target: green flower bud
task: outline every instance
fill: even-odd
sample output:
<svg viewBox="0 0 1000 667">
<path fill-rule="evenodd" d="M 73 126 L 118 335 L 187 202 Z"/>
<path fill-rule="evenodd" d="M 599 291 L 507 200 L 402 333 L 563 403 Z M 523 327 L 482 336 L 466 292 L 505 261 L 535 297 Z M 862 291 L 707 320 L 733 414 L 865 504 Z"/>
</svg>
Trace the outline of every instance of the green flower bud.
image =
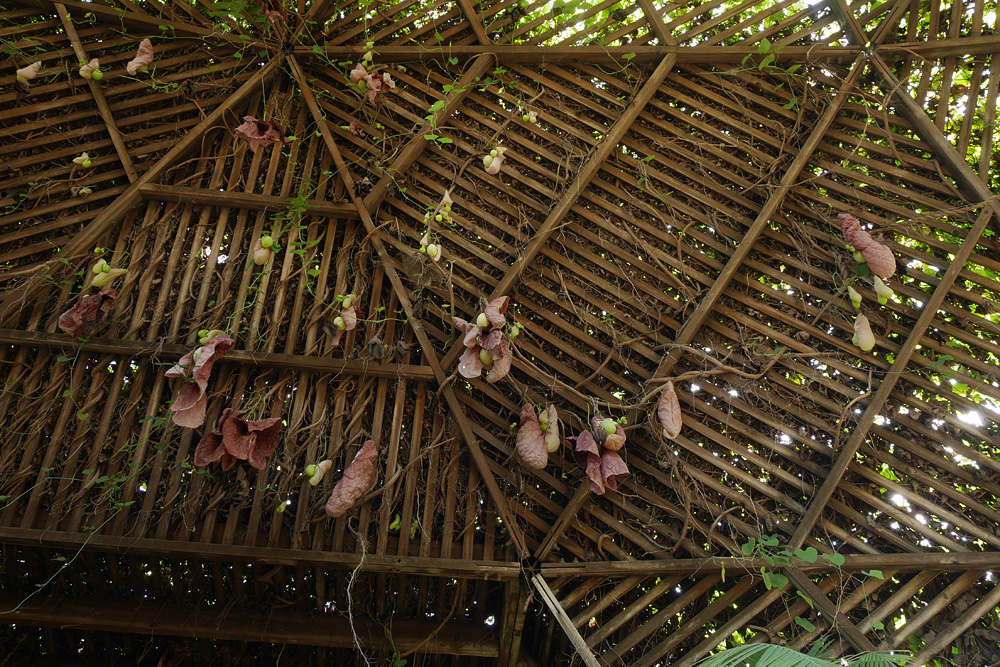
<svg viewBox="0 0 1000 667">
<path fill-rule="evenodd" d="M 480 313 L 477 318 L 476 323 L 482 330 L 490 325 L 489 320 L 485 314 L 486 313 Z"/>
</svg>

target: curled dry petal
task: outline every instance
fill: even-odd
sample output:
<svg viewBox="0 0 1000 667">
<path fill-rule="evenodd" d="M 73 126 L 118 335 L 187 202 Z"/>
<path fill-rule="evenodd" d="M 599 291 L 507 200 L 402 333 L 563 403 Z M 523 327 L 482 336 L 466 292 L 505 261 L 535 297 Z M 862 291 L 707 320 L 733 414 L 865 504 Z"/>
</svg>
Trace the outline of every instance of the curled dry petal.
<svg viewBox="0 0 1000 667">
<path fill-rule="evenodd" d="M 40 72 L 43 64 L 39 61 L 16 70 L 16 77 L 20 80 L 27 81 L 36 78 Z"/>
<path fill-rule="evenodd" d="M 457 370 L 462 377 L 469 379 L 476 378 L 480 376 L 485 367 L 480 357 L 480 349 L 477 347 L 466 347 L 460 358 Z"/>
<path fill-rule="evenodd" d="M 662 392 L 657 408 L 657 415 L 661 425 L 663 426 L 666 436 L 672 439 L 676 439 L 680 433 L 682 426 L 682 414 L 677 395 L 672 382 L 667 382 L 664 386 Z"/>
<path fill-rule="evenodd" d="M 358 137 L 362 138 L 365 136 L 365 132 L 361 126 L 355 121 L 350 121 L 348 128 L 351 134 Z"/>
<path fill-rule="evenodd" d="M 616 490 L 619 478 L 630 474 L 629 470 L 624 461 L 616 451 L 605 449 L 601 457 L 601 472 L 605 488 Z"/>
<path fill-rule="evenodd" d="M 352 462 L 345 470 L 341 479 L 335 486 L 325 507 L 326 513 L 332 517 L 339 517 L 348 511 L 364 493 L 371 483 L 374 476 L 374 466 L 377 459 L 377 452 L 373 440 L 368 440 L 359 451 Z"/>
<path fill-rule="evenodd" d="M 343 310 L 340 315 L 344 323 L 344 329 L 334 326 L 332 329 L 333 345 L 337 346 L 345 333 L 356 328 L 358 320 L 358 310 L 357 306 L 353 306 Z"/>
<path fill-rule="evenodd" d="M 238 138 L 244 139 L 249 145 L 254 154 L 260 146 L 269 146 L 277 141 L 290 144 L 290 140 L 286 139 L 285 132 L 281 125 L 276 120 L 259 120 L 252 116 L 244 116 L 244 123 L 234 129 L 234 135 Z"/>
<path fill-rule="evenodd" d="M 265 0 L 262 4 L 262 9 L 265 16 L 271 23 L 275 23 L 286 20 L 286 14 L 280 2 L 274 2 L 269 0 Z"/>
<path fill-rule="evenodd" d="M 73 307 L 62 314 L 57 321 L 59 329 L 72 336 L 83 336 L 95 330 L 103 324 L 107 319 L 117 295 L 113 288 L 104 288 L 97 294 L 81 298 Z"/>
<path fill-rule="evenodd" d="M 890 278 L 895 273 L 895 260 L 890 249 L 886 246 L 874 240 L 870 234 L 862 229 L 858 219 L 847 213 L 839 213 L 838 220 L 842 233 L 846 241 L 858 251 L 867 262 L 872 273 L 884 279 Z"/>
<path fill-rule="evenodd" d="M 369 77 L 369 75 L 365 67 L 359 62 L 355 67 L 350 73 L 351 82 L 356 84 L 360 81 L 365 80 Z"/>
<path fill-rule="evenodd" d="M 870 351 L 875 346 L 875 338 L 868 319 L 864 314 L 858 314 L 855 323 L 855 331 L 857 346 L 864 351 Z"/>
<path fill-rule="evenodd" d="M 82 78 L 91 79 L 94 72 L 100 68 L 99 61 L 98 59 L 92 59 L 88 63 L 81 66 L 79 70 L 79 73 Z"/>
<path fill-rule="evenodd" d="M 616 424 L 616 432 L 607 436 L 604 441 L 603 445 L 605 449 L 613 451 L 619 451 L 626 442 L 626 434 L 621 424 Z"/>
<path fill-rule="evenodd" d="M 231 349 L 236 342 L 225 333 L 214 337 L 204 345 L 183 356 L 178 363 L 165 372 L 165 377 L 174 377 L 185 378 L 192 381 L 186 383 L 179 396 L 170 407 L 174 413 L 172 418 L 175 424 L 195 429 L 204 423 L 207 398 L 205 393 L 214 363 Z"/>
<path fill-rule="evenodd" d="M 494 383 L 502 379 L 509 373 L 512 363 L 513 356 L 508 338 L 503 336 L 500 343 L 495 349 L 491 351 L 493 359 L 493 366 L 490 370 L 486 378 L 488 383 Z"/>
<path fill-rule="evenodd" d="M 219 419 L 216 430 L 205 434 L 196 448 L 194 462 L 196 466 L 204 466 L 215 461 L 221 461 L 224 470 L 230 470 L 238 460 L 244 460 L 259 471 L 264 469 L 267 457 L 271 455 L 277 446 L 281 425 L 281 418 L 274 418 L 252 421 L 245 421 L 246 411 L 237 411 L 227 408 Z"/>
<path fill-rule="evenodd" d="M 150 39 L 146 38 L 141 41 L 139 45 L 136 57 L 127 63 L 126 68 L 129 75 L 134 75 L 140 70 L 147 67 L 152 64 L 154 57 L 153 47 Z"/>
<path fill-rule="evenodd" d="M 471 323 L 457 317 L 453 317 L 453 322 L 456 328 L 464 332 L 463 345 L 468 348 L 478 347 L 481 330 L 475 323 Z"/>
<path fill-rule="evenodd" d="M 493 157 L 493 159 L 490 164 L 486 169 L 486 172 L 491 175 L 499 174 L 504 158 L 504 153 L 506 149 L 503 147 L 497 147 L 497 155 Z"/>
<path fill-rule="evenodd" d="M 483 311 L 493 328 L 498 328 L 502 327 L 506 324 L 506 320 L 504 314 L 509 307 L 510 297 L 506 296 L 501 296 L 488 304 Z"/>
<path fill-rule="evenodd" d="M 560 426 L 557 411 L 555 405 L 549 405 L 547 409 L 547 428 L 544 434 L 544 440 L 547 452 L 552 453 L 556 452 L 559 448 L 560 444 Z"/>
<path fill-rule="evenodd" d="M 577 436 L 567 437 L 567 442 L 574 447 L 574 458 L 578 466 L 585 471 L 591 481 L 591 491 L 599 495 L 604 495 L 604 478 L 601 472 L 601 457 L 599 448 L 591 433 L 585 430 Z"/>
<path fill-rule="evenodd" d="M 526 466 L 535 469 L 543 469 L 547 463 L 548 454 L 545 444 L 544 435 L 542 431 L 533 405 L 526 403 L 521 410 L 521 425 L 518 431 L 516 448 L 519 455 Z"/>
<path fill-rule="evenodd" d="M 498 329 L 494 329 L 488 333 L 479 336 L 479 345 L 484 349 L 492 351 L 500 344 L 504 336 L 502 331 Z"/>
</svg>

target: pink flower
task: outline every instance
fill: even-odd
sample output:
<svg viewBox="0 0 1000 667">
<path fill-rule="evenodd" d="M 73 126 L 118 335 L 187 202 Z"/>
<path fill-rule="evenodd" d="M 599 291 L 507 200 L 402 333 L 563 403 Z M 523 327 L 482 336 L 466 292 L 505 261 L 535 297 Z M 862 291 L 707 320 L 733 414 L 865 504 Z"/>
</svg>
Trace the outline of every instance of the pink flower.
<svg viewBox="0 0 1000 667">
<path fill-rule="evenodd" d="M 513 356 L 509 339 L 502 329 L 506 322 L 504 315 L 509 305 L 509 297 L 503 295 L 489 303 L 475 323 L 471 323 L 457 317 L 453 317 L 454 325 L 465 333 L 463 343 L 466 348 L 459 360 L 458 373 L 468 379 L 479 377 L 483 370 L 488 370 L 487 381 L 491 383 L 497 382 L 509 373 Z"/>
<path fill-rule="evenodd" d="M 616 451 L 605 449 L 601 456 L 601 473 L 605 487 L 612 490 L 617 490 L 618 479 L 629 475 L 630 471 L 624 461 Z"/>
<path fill-rule="evenodd" d="M 151 40 L 147 38 L 141 41 L 138 47 L 136 57 L 127 63 L 126 68 L 128 74 L 135 75 L 138 71 L 151 65 L 154 59 L 154 53 Z"/>
<path fill-rule="evenodd" d="M 176 425 L 191 428 L 197 428 L 204 424 L 207 401 L 206 391 L 212 368 L 215 362 L 229 351 L 236 342 L 226 334 L 220 334 L 211 339 L 204 345 L 186 354 L 163 375 L 167 377 L 185 378 L 191 381 L 185 383 L 180 394 L 169 408 L 174 413 L 172 419 Z"/>
<path fill-rule="evenodd" d="M 272 23 L 286 20 L 286 15 L 284 10 L 280 3 L 273 2 L 269 0 L 265 0 L 262 3 L 262 11 L 266 18 Z"/>
<path fill-rule="evenodd" d="M 366 92 L 367 96 L 369 102 L 374 104 L 378 96 L 387 92 L 388 90 L 397 88 L 389 73 L 374 72 L 369 73 L 362 63 L 358 63 L 350 73 L 351 80 L 358 88 L 362 92 Z"/>
<path fill-rule="evenodd" d="M 542 469 L 547 465 L 548 453 L 545 441 L 545 435 L 542 430 L 534 406 L 530 403 L 525 403 L 520 413 L 521 425 L 518 431 L 516 441 L 517 453 L 527 467 L 535 469 Z"/>
<path fill-rule="evenodd" d="M 72 336 L 83 336 L 95 330 L 103 324 L 107 319 L 117 295 L 113 288 L 104 288 L 99 293 L 81 298 L 73 307 L 62 314 L 57 321 L 59 329 Z"/>
<path fill-rule="evenodd" d="M 350 465 L 346 468 L 340 481 L 336 484 L 324 509 L 328 515 L 335 518 L 341 516 L 354 506 L 357 501 L 369 487 L 374 476 L 374 466 L 378 456 L 374 441 L 368 440 L 358 452 Z"/>
<path fill-rule="evenodd" d="M 619 478 L 630 474 L 627 466 L 617 451 L 607 447 L 601 447 L 597 438 L 589 431 L 585 430 L 576 436 L 566 438 L 567 442 L 574 446 L 574 457 L 578 466 L 585 471 L 590 480 L 590 490 L 597 495 L 603 495 L 606 489 L 616 490 Z M 624 435 L 619 424 L 617 426 L 618 432 L 607 436 L 603 435 L 603 428 L 595 426 L 595 433 L 604 437 L 605 444 L 610 439 L 620 434 L 624 445 Z M 594 423 L 599 424 L 599 417 L 595 417 Z"/>
<path fill-rule="evenodd" d="M 484 165 L 486 168 L 486 172 L 491 175 L 496 175 L 500 170 L 504 159 L 505 147 L 499 147 L 495 149 L 497 153 L 495 156 L 491 155 L 488 155 L 489 160 L 484 159 Z"/>
<path fill-rule="evenodd" d="M 838 219 L 842 233 L 846 241 L 858 251 L 868 264 L 872 273 L 883 279 L 888 279 L 895 273 L 895 260 L 890 248 L 874 240 L 869 233 L 861 229 L 860 222 L 857 218 L 847 213 L 839 213 Z"/>
<path fill-rule="evenodd" d="M 246 140 L 254 154 L 260 146 L 271 146 L 276 140 L 286 144 L 291 142 L 286 138 L 284 129 L 278 122 L 272 119 L 267 121 L 259 120 L 252 116 L 244 116 L 244 123 L 234 129 L 234 136 Z"/>
<path fill-rule="evenodd" d="M 194 462 L 196 466 L 205 466 L 220 459 L 224 470 L 230 470 L 238 460 L 244 460 L 259 471 L 264 469 L 267 457 L 273 453 L 278 443 L 281 426 L 281 418 L 271 418 L 253 421 L 245 421 L 246 411 L 237 411 L 227 408 L 219 419 L 216 430 L 205 434 L 196 448 Z"/>
<path fill-rule="evenodd" d="M 358 320 L 359 311 L 357 306 L 353 305 L 343 310 L 339 316 L 324 326 L 326 333 L 331 337 L 333 346 L 338 346 L 343 334 L 356 328 Z"/>
</svg>

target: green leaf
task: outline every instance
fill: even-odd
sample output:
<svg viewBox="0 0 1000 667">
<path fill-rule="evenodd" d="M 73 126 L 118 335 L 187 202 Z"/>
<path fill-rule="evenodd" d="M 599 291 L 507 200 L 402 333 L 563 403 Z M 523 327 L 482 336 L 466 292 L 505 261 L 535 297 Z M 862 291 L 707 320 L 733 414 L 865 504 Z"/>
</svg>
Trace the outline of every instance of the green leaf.
<svg viewBox="0 0 1000 667">
<path fill-rule="evenodd" d="M 790 110 L 796 107 L 798 103 L 797 97 L 794 96 L 789 100 L 790 101 L 781 107 L 786 110 Z"/>
<path fill-rule="evenodd" d="M 451 59 L 450 57 L 448 62 L 452 65 L 457 65 L 458 63 L 459 62 L 457 57 L 452 57 Z"/>
<path fill-rule="evenodd" d="M 797 70 L 801 68 L 801 64 L 795 64 L 788 68 L 785 72 L 786 74 L 790 75 L 794 74 Z"/>
<path fill-rule="evenodd" d="M 748 556 L 752 554 L 756 545 L 756 538 L 750 537 L 748 542 L 745 543 L 741 546 L 741 550 L 743 554 Z"/>
<path fill-rule="evenodd" d="M 879 630 L 883 630 L 885 626 L 883 622 L 881 621 L 872 621 L 870 624 L 872 628 L 872 629 Z"/>
<path fill-rule="evenodd" d="M 859 276 L 866 277 L 870 275 L 870 269 L 867 263 L 862 263 L 860 264 L 856 264 L 855 268 L 856 272 Z"/>
<path fill-rule="evenodd" d="M 812 632 L 816 630 L 816 626 L 808 620 L 797 616 L 794 620 L 797 625 L 798 625 L 808 632 Z"/>
<path fill-rule="evenodd" d="M 771 49 L 771 43 L 767 38 L 763 38 L 758 45 L 758 53 L 762 55 L 768 53 Z"/>
<path fill-rule="evenodd" d="M 636 57 L 636 53 L 632 52 L 625 54 L 622 57 L 624 60 L 629 61 Z"/>
<path fill-rule="evenodd" d="M 82 421 L 86 421 L 89 417 L 89 414 L 82 411 L 83 410 L 78 410 L 77 414 L 76 415 L 78 419 Z"/>
<path fill-rule="evenodd" d="M 779 541 L 776 535 L 762 535 L 760 541 L 763 546 L 771 547 L 775 547 L 779 546 Z"/>
<path fill-rule="evenodd" d="M 955 358 L 951 355 L 946 354 L 944 355 L 938 355 L 937 360 L 929 364 L 927 364 L 931 367 L 940 367 L 947 362 L 952 360 Z"/>
<path fill-rule="evenodd" d="M 810 608 L 814 608 L 814 604 L 812 599 L 806 595 L 805 595 L 801 590 L 797 591 L 798 596 L 802 598 L 810 607 Z"/>
<path fill-rule="evenodd" d="M 454 141 L 450 138 L 444 137 L 440 137 L 436 141 L 440 144 L 450 144 Z"/>
<path fill-rule="evenodd" d="M 794 552 L 795 556 L 806 563 L 815 563 L 818 558 L 818 551 L 813 547 L 808 547 L 806 550 L 798 549 Z"/>
<path fill-rule="evenodd" d="M 425 134 L 423 139 L 430 141 L 434 141 L 438 139 L 440 135 L 432 134 Z"/>
<path fill-rule="evenodd" d="M 60 356 L 58 357 L 57 358 L 57 362 L 66 362 L 73 361 L 71 357 L 64 356 Z"/>
<path fill-rule="evenodd" d="M 880 580 L 884 580 L 884 575 L 882 571 L 877 569 L 875 570 L 870 570 L 863 573 L 869 576 Z"/>
<path fill-rule="evenodd" d="M 822 557 L 828 560 L 832 564 L 836 567 L 841 567 L 847 561 L 844 555 L 837 553 L 832 554 L 822 554 Z"/>
</svg>

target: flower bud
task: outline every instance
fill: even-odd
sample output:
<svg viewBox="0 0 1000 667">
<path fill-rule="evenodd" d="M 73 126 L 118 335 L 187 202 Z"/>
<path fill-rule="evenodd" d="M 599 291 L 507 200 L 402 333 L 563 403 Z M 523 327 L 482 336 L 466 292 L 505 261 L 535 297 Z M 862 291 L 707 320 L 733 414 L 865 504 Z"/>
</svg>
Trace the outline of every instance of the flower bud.
<svg viewBox="0 0 1000 667">
<path fill-rule="evenodd" d="M 859 309 L 862 301 L 862 297 L 852 286 L 848 286 L 848 293 L 851 301 L 855 309 Z"/>
<path fill-rule="evenodd" d="M 488 327 L 490 323 L 485 313 L 480 313 L 477 318 L 476 324 L 479 328 L 484 329 Z"/>
<path fill-rule="evenodd" d="M 883 282 L 878 276 L 872 275 L 875 290 L 878 295 L 878 300 L 880 304 L 885 305 L 888 299 L 894 295 L 894 291 Z"/>
</svg>

